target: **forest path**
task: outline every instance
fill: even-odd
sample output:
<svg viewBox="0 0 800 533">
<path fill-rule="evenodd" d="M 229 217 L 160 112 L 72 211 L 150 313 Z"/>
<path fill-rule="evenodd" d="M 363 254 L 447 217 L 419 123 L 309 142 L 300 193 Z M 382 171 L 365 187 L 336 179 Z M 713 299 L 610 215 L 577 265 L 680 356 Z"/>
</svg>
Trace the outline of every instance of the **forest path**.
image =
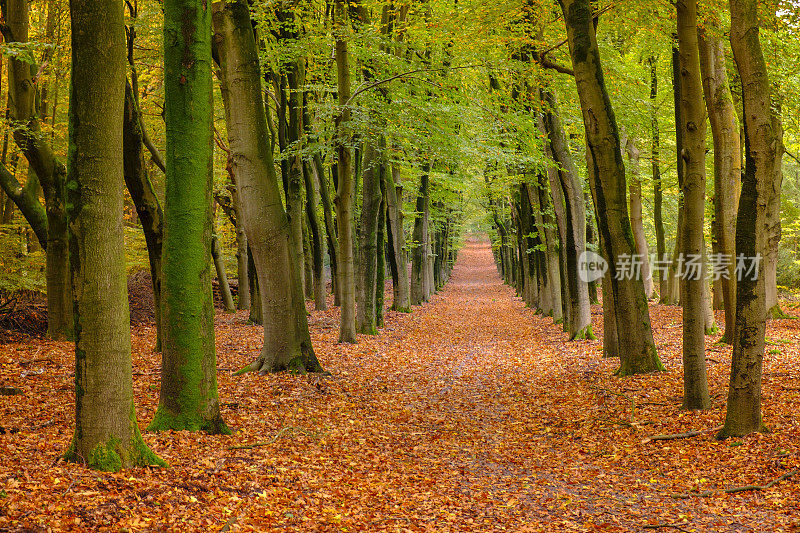
<svg viewBox="0 0 800 533">
<path fill-rule="evenodd" d="M 799 478 L 781 481 L 767 491 L 725 495 L 719 489 L 748 484 L 763 484 L 800 466 L 798 340 L 798 321 L 773 322 L 767 336 L 777 340 L 765 362 L 764 409 L 772 433 L 717 443 L 710 433 L 686 440 L 650 441 L 648 436 L 712 428 L 722 421 L 731 349 L 708 344 L 713 409 L 703 412 L 681 412 L 680 315 L 678 308 L 651 306 L 654 336 L 668 373 L 616 379 L 617 360 L 603 359 L 601 341 L 568 342 L 560 326 L 528 309 L 499 279 L 487 243 L 468 241 L 446 287 L 410 314 L 387 312 L 385 326 L 377 336 L 359 336 L 358 345 L 338 345 L 338 308 L 310 312 L 310 326 L 315 350 L 330 376 L 232 374 L 260 353 L 262 328 L 246 324 L 247 312 L 215 316 L 219 391 L 223 418 L 235 432 L 231 437 L 188 432 L 144 433 L 145 440 L 172 468 L 135 469 L 116 474 L 97 473 L 59 460 L 73 434 L 73 344 L 40 340 L 0 348 L 0 382 L 23 389 L 23 396 L 0 397 L 0 424 L 15 431 L 0 437 L 0 531 L 80 530 L 179 531 L 474 532 L 497 531 L 645 531 L 644 526 L 676 526 L 684 531 L 794 531 L 800 529 Z M 139 426 L 144 431 L 158 404 L 160 356 L 153 352 L 154 327 L 133 327 L 135 401 Z M 675 498 L 694 489 L 718 491 L 709 497 Z M 601 331 L 599 308 L 593 310 L 594 331 Z"/>
</svg>

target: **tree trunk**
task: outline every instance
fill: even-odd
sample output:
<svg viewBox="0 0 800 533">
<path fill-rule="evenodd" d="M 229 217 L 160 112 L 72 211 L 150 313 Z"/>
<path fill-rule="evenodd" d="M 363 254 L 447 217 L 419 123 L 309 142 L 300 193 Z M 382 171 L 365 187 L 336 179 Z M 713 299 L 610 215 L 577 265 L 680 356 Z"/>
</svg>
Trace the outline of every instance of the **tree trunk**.
<svg viewBox="0 0 800 533">
<path fill-rule="evenodd" d="M 770 217 L 766 209 L 775 195 L 780 195 L 782 146 L 782 127 L 779 119 L 771 110 L 771 88 L 759 38 L 757 0 L 730 0 L 731 22 L 730 40 L 742 87 L 745 140 L 745 166 L 736 227 L 736 254 L 752 258 L 759 254 L 764 255 L 768 246 Z M 736 296 L 736 318 L 726 418 L 719 437 L 741 436 L 764 429 L 761 412 L 761 383 L 765 341 L 766 296 L 765 291 L 765 266 L 763 260 L 758 263 L 756 276 L 741 275 L 737 281 Z"/>
<path fill-rule="evenodd" d="M 251 308 L 250 272 L 249 247 L 242 214 L 241 201 L 234 185 L 231 191 L 231 203 L 236 217 L 237 263 L 237 279 L 238 283 L 237 292 L 237 310 L 247 310 Z"/>
<path fill-rule="evenodd" d="M 648 299 L 652 296 L 654 288 L 649 258 L 649 252 L 644 230 L 642 207 L 642 192 L 639 161 L 641 153 L 632 138 L 627 138 L 626 149 L 631 167 L 631 172 L 629 188 L 630 215 L 635 247 L 639 265 L 639 275 L 643 282 L 646 296 Z"/>
<path fill-rule="evenodd" d="M 217 47 L 221 74 L 221 84 L 233 167 L 246 230 L 257 276 L 261 309 L 267 314 L 264 318 L 264 343 L 260 357 L 240 371 L 274 372 L 283 370 L 321 372 L 322 368 L 315 355 L 310 338 L 299 273 L 290 243 L 288 219 L 283 207 L 270 146 L 262 95 L 258 53 L 247 4 L 238 1 L 214 4 L 215 43 Z"/>
<path fill-rule="evenodd" d="M 684 201 L 683 231 L 680 245 L 684 260 L 684 274 L 681 280 L 681 299 L 683 306 L 683 378 L 684 386 L 683 409 L 707 409 L 711 405 L 708 387 L 705 354 L 705 295 L 708 289 L 705 273 L 705 250 L 703 233 L 705 205 L 705 169 L 706 123 L 701 81 L 697 33 L 697 0 L 677 0 L 677 32 L 678 36 L 681 80 L 680 121 L 678 125 L 682 132 L 681 162 L 684 167 L 682 189 Z"/>
<path fill-rule="evenodd" d="M 303 173 L 306 192 L 306 214 L 308 222 L 311 250 L 313 285 L 313 291 L 316 310 L 327 310 L 327 295 L 324 268 L 324 243 L 317 213 L 317 194 L 312 174 L 311 165 L 304 161 L 304 168 Z"/>
<path fill-rule="evenodd" d="M 680 278 L 682 274 L 682 262 L 680 254 L 683 238 L 682 234 L 684 226 L 684 200 L 683 193 L 684 165 L 681 154 L 683 146 L 682 116 L 681 105 L 682 95 L 679 48 L 676 39 L 673 43 L 671 60 L 672 68 L 674 111 L 676 130 L 676 169 L 679 191 L 676 236 L 671 260 L 668 270 L 667 290 L 662 295 L 662 303 L 669 305 L 680 305 Z"/>
<path fill-rule="evenodd" d="M 298 263 L 293 267 L 298 270 L 304 293 L 307 282 L 305 274 L 305 261 L 303 231 L 303 222 L 305 215 L 305 197 L 303 193 L 303 184 L 304 180 L 302 159 L 297 146 L 302 136 L 302 103 L 303 99 L 302 88 L 305 83 L 305 58 L 300 58 L 292 63 L 287 69 L 286 76 L 288 83 L 289 96 L 288 103 L 288 145 L 293 153 L 287 155 L 289 160 L 288 190 L 286 195 L 287 213 L 289 219 L 291 240 L 295 257 Z"/>
<path fill-rule="evenodd" d="M 375 308 L 378 243 L 377 238 L 378 222 L 382 200 L 380 183 L 382 179 L 383 170 L 382 155 L 372 139 L 364 142 L 364 161 L 361 216 L 359 225 L 358 274 L 359 278 L 357 300 L 356 328 L 359 333 L 373 335 L 377 334 Z"/>
<path fill-rule="evenodd" d="M 341 298 L 341 312 L 339 338 L 339 343 L 356 343 L 356 316 L 353 227 L 353 217 L 355 190 L 355 180 L 353 175 L 350 144 L 352 139 L 350 128 L 351 113 L 349 108 L 351 91 L 350 84 L 350 69 L 347 37 L 341 33 L 345 31 L 347 7 L 342 0 L 335 0 L 335 33 L 337 37 L 335 43 L 337 74 L 338 101 L 339 107 L 335 122 L 335 143 L 337 155 L 337 169 L 338 175 L 337 194 L 335 202 L 337 210 L 337 231 L 339 243 L 339 253 L 337 259 L 337 283 Z"/>
<path fill-rule="evenodd" d="M 147 247 L 153 292 L 156 330 L 156 341 L 155 350 L 160 353 L 162 344 L 161 305 L 163 228 L 163 214 L 161 205 L 148 176 L 143 147 L 143 130 L 138 99 L 138 85 L 135 71 L 133 71 L 133 84 L 126 82 L 125 91 L 123 126 L 123 154 L 125 183 L 136 208 L 138 217 L 141 224 Z"/>
<path fill-rule="evenodd" d="M 551 215 L 552 209 L 550 202 L 550 196 L 545 176 L 539 173 L 538 184 L 534 189 L 529 189 L 529 192 L 537 192 L 539 196 L 540 216 L 537 216 L 537 222 L 541 221 L 541 231 L 544 237 L 546 249 L 544 251 L 545 266 L 547 270 L 547 290 L 551 309 L 545 311 L 553 316 L 554 324 L 563 323 L 563 313 L 560 266 L 557 237 L 555 230 L 555 221 Z"/>
<path fill-rule="evenodd" d="M 233 299 L 228 279 L 221 247 L 218 237 L 212 225 L 211 246 L 211 253 L 216 273 L 224 308 L 226 312 L 235 312 L 236 308 Z"/>
<path fill-rule="evenodd" d="M 211 65 L 211 8 L 190 0 L 165 0 L 164 5 L 164 73 L 166 140 L 166 161 L 162 296 L 162 367 L 159 406 L 147 430 L 200 430 L 213 434 L 226 434 L 230 432 L 221 417 L 217 389 L 213 299 L 210 261 L 213 230 L 212 211 L 213 167 L 213 111 Z"/>
<path fill-rule="evenodd" d="M 391 171 L 384 172 L 385 186 L 385 194 L 387 214 L 387 222 L 386 226 L 389 246 L 390 265 L 393 279 L 393 298 L 392 309 L 401 312 L 411 312 L 410 291 L 410 280 L 408 272 L 405 237 L 403 225 L 402 200 L 402 185 L 399 179 L 399 169 L 393 165 Z"/>
<path fill-rule="evenodd" d="M 738 205 L 741 176 L 741 150 L 737 118 L 727 77 L 724 49 L 721 39 L 707 37 L 699 30 L 700 59 L 706 105 L 712 132 L 714 148 L 714 213 L 712 251 L 713 278 L 716 287 L 721 288 L 721 293 L 725 318 L 725 330 L 721 342 L 732 343 L 735 320 L 736 277 L 734 270 L 736 213 Z"/>
<path fill-rule="evenodd" d="M 73 334 L 73 310 L 68 259 L 68 235 L 66 218 L 65 189 L 66 168 L 55 156 L 41 134 L 36 105 L 36 82 L 33 78 L 31 64 L 21 59 L 9 59 L 8 70 L 11 120 L 24 127 L 14 127 L 15 142 L 28 160 L 29 168 L 36 174 L 44 194 L 47 220 L 46 275 L 48 307 L 48 336 L 57 339 L 71 339 Z M 28 0 L 9 0 L 4 7 L 5 24 L 2 28 L 5 42 L 28 42 Z"/>
<path fill-rule="evenodd" d="M 604 257 L 609 257 L 610 289 L 607 293 L 614 299 L 613 303 L 621 364 L 617 375 L 645 373 L 663 369 L 654 345 L 647 301 L 642 281 L 624 277 L 617 279 L 617 262 L 621 256 L 636 253 L 628 215 L 625 171 L 620 149 L 619 133 L 610 100 L 604 84 L 604 77 L 598 49 L 590 0 L 559 0 L 565 19 L 571 56 L 582 109 L 588 147 L 587 156 L 590 183 L 599 230 L 603 233 L 601 244 L 605 249 Z"/>
<path fill-rule="evenodd" d="M 658 82 L 656 58 L 651 56 L 649 60 L 650 70 L 650 105 L 651 127 L 651 161 L 654 197 L 654 221 L 656 241 L 656 263 L 659 276 L 659 296 L 662 301 L 668 290 L 667 277 L 663 267 L 666 263 L 667 258 L 666 253 L 663 217 L 663 204 L 662 181 L 660 169 L 660 139 L 657 106 Z"/>
<path fill-rule="evenodd" d="M 558 163 L 557 172 L 565 203 L 565 229 L 562 240 L 565 258 L 565 268 L 569 313 L 569 333 L 571 340 L 589 338 L 594 338 L 591 326 L 591 318 L 588 285 L 578 275 L 578 265 L 579 259 L 586 249 L 586 210 L 583 195 L 583 187 L 569 149 L 569 144 L 558 113 L 558 106 L 555 94 L 551 91 L 543 91 L 542 96 L 549 106 L 543 118 L 549 140 L 550 152 L 554 160 Z"/>
<path fill-rule="evenodd" d="M 412 264 L 410 286 L 411 305 L 418 305 L 427 300 L 425 281 L 427 277 L 427 252 L 428 230 L 427 220 L 429 196 L 429 181 L 430 163 L 424 163 L 422 170 L 419 192 L 417 196 L 413 232 Z M 503 237 L 503 248 L 505 248 L 505 237 Z"/>
<path fill-rule="evenodd" d="M 386 249 L 386 196 L 384 188 L 386 181 L 384 176 L 389 172 L 383 159 L 380 183 L 381 189 L 381 201 L 378 216 L 377 242 L 376 259 L 377 259 L 376 270 L 375 321 L 378 328 L 384 328 L 384 308 Z"/>
<path fill-rule="evenodd" d="M 69 197 L 69 246 L 76 326 L 75 353 L 75 432 L 65 456 L 67 460 L 87 464 L 90 468 L 113 471 L 134 466 L 165 465 L 144 443 L 137 425 L 133 392 L 129 314 L 128 309 L 123 228 L 123 141 L 122 124 L 125 78 L 123 27 L 123 4 L 114 0 L 71 0 L 70 7 L 72 34 L 72 96 L 70 104 Z M 92 28 L 92 31 L 78 31 L 78 28 Z"/>
</svg>

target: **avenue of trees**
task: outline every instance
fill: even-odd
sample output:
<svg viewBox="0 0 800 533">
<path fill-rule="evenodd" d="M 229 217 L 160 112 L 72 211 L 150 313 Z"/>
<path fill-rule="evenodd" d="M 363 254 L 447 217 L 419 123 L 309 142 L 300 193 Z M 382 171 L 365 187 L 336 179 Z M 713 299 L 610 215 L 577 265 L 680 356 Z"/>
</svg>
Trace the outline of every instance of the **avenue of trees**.
<svg viewBox="0 0 800 533">
<path fill-rule="evenodd" d="M 65 457 L 104 470 L 164 463 L 142 442 L 133 399 L 126 268 L 134 249 L 145 253 L 155 302 L 156 350 L 162 353 L 160 400 L 147 431 L 188 430 L 228 435 L 217 392 L 212 279 L 217 278 L 227 310 L 249 310 L 250 321 L 263 325 L 263 350 L 242 372 L 323 372 L 309 334 L 306 300 L 320 311 L 332 303 L 340 308 L 339 343 L 356 343 L 359 334 L 376 335 L 383 326 L 384 288 L 391 279 L 393 310 L 409 313 L 445 286 L 465 230 L 489 231 L 500 274 L 529 305 L 561 324 L 571 340 L 602 338 L 604 355 L 619 358 L 618 376 L 663 371 L 650 326 L 648 299 L 683 307 L 684 409 L 707 409 L 710 403 L 705 364 L 705 336 L 723 329 L 722 341 L 734 346 L 726 419 L 720 438 L 763 430 L 760 392 L 766 320 L 784 315 L 778 303 L 778 280 L 795 274 L 798 206 L 799 89 L 800 21 L 793 1 L 637 0 L 633 9 L 587 0 L 521 0 L 503 6 L 474 1 L 333 0 L 266 3 L 183 0 L 8 0 L 2 3 L 1 101 L 7 106 L 0 172 L 0 221 L 27 251 L 44 258 L 49 338 L 75 341 L 75 434 Z M 587 281 L 580 271 L 586 251 L 597 252 L 609 267 L 601 279 Z M 592 331 L 590 305 L 602 299 L 603 331 Z M 227 280 L 229 269 L 239 286 L 234 300 Z M 761 258 L 741 272 L 739 258 Z M 716 325 L 713 310 L 724 309 L 724 322 Z"/>
</svg>

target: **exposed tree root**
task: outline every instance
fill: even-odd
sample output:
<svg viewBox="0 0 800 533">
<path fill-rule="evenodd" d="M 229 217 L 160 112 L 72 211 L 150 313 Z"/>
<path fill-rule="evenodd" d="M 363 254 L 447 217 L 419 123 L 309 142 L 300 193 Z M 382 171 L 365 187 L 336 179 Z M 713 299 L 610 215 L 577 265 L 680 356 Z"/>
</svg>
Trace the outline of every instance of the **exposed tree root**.
<svg viewBox="0 0 800 533">
<path fill-rule="evenodd" d="M 747 485 L 714 490 L 700 491 L 693 490 L 686 493 L 671 494 L 670 496 L 677 499 L 684 499 L 696 496 L 697 497 L 707 497 L 712 495 L 717 492 L 732 494 L 742 492 L 767 490 L 776 484 L 792 477 L 798 473 L 798 468 L 782 475 L 763 485 Z"/>
</svg>

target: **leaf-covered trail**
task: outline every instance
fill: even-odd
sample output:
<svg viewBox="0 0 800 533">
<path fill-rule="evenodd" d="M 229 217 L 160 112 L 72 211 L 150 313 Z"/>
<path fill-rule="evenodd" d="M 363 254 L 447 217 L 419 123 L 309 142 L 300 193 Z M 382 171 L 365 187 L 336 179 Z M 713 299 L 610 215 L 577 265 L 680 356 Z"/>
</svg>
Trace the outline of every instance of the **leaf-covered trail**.
<svg viewBox="0 0 800 533">
<path fill-rule="evenodd" d="M 25 391 L 24 396 L 0 397 L 0 425 L 20 431 L 0 436 L 0 532 L 26 528 L 230 531 L 642 531 L 644 526 L 673 525 L 688 531 L 777 531 L 798 528 L 798 478 L 782 481 L 767 491 L 675 498 L 694 489 L 707 491 L 754 483 L 763 484 L 800 466 L 797 413 L 800 405 L 796 320 L 772 323 L 773 353 L 767 358 L 764 391 L 766 419 L 773 433 L 720 443 L 707 434 L 687 440 L 648 441 L 647 436 L 716 427 L 723 418 L 730 349 L 708 345 L 714 409 L 701 413 L 681 412 L 680 310 L 659 306 L 651 307 L 656 341 L 669 373 L 620 379 L 612 376 L 616 361 L 602 359 L 600 341 L 569 342 L 551 319 L 535 316 L 498 278 L 487 244 L 471 242 L 461 252 L 449 285 L 412 314 L 387 313 L 386 326 L 378 337 L 359 337 L 359 345 L 337 345 L 337 310 L 311 313 L 312 335 L 319 357 L 331 376 L 230 376 L 259 353 L 261 329 L 245 325 L 246 313 L 217 316 L 218 377 L 224 418 L 237 432 L 231 438 L 181 432 L 144 436 L 153 449 L 172 465 L 170 469 L 138 469 L 107 475 L 56 460 L 68 444 L 72 429 L 72 346 L 53 342 L 0 346 L 0 379 Z M 138 419 L 142 428 L 152 418 L 158 399 L 159 357 L 151 352 L 153 328 L 134 329 L 134 372 Z"/>
</svg>

